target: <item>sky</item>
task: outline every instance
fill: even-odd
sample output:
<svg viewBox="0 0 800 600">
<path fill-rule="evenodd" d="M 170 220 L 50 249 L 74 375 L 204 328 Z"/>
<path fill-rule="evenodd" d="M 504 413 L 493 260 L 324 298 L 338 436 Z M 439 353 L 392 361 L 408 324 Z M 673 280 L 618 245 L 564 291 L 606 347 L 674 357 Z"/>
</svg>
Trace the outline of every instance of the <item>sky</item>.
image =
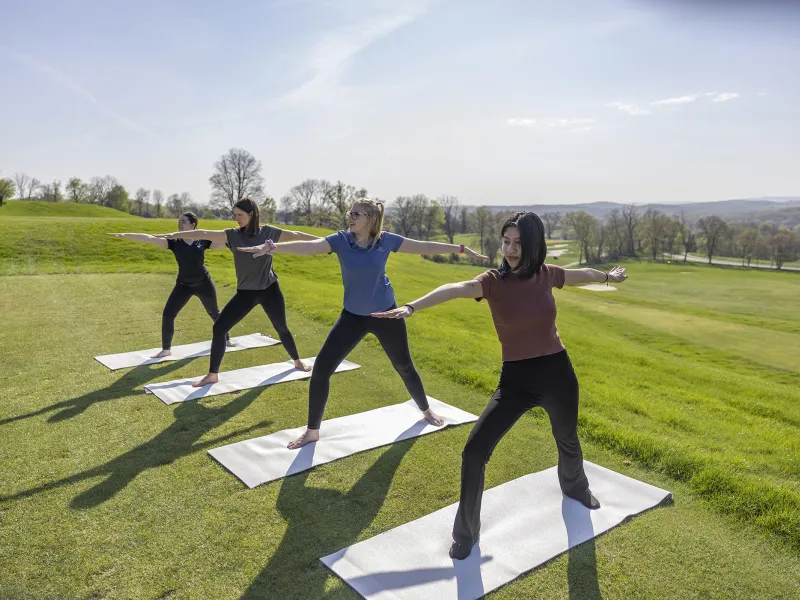
<svg viewBox="0 0 800 600">
<path fill-rule="evenodd" d="M 800 3 L 775 0 L 492 0 L 236 0 L 226 3 L 203 0 L 76 0 L 72 1 L 0 0 L 4 34 L 0 40 L 0 178 L 22 171 L 45 182 L 113 174 L 132 194 L 140 187 L 169 194 L 188 191 L 196 201 L 207 202 L 214 162 L 231 147 L 245 148 L 262 162 L 267 193 L 278 199 L 306 178 L 342 180 L 389 202 L 400 195 L 456 195 L 462 204 L 555 204 L 606 201 L 633 203 L 710 201 L 748 197 L 800 195 Z"/>
</svg>

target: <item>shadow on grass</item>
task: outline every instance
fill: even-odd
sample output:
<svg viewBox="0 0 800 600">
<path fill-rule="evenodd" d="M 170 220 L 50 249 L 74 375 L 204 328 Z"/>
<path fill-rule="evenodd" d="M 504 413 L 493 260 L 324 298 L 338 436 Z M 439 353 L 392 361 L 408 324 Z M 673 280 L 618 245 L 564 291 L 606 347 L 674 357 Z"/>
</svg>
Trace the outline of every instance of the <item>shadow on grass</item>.
<svg viewBox="0 0 800 600">
<path fill-rule="evenodd" d="M 201 437 L 248 407 L 258 396 L 262 388 L 250 390 L 221 407 L 210 408 L 194 402 L 184 403 L 174 410 L 175 421 L 163 431 L 148 441 L 102 465 L 17 493 L 0 497 L 0 502 L 16 500 L 30 497 L 47 491 L 98 477 L 106 478 L 78 495 L 70 502 L 70 507 L 76 509 L 92 508 L 110 499 L 122 490 L 140 474 L 149 469 L 160 467 L 201 450 L 218 445 L 230 439 L 268 426 L 272 421 L 264 421 L 251 426 L 208 441 L 198 442 Z"/>
<path fill-rule="evenodd" d="M 184 359 L 136 367 L 126 373 L 113 383 L 106 387 L 69 400 L 62 401 L 47 407 L 25 414 L 0 420 L 0 425 L 6 424 L 54 412 L 46 421 L 54 424 L 79 415 L 95 404 L 143 393 L 142 389 L 143 385 L 181 368 L 189 363 L 193 359 Z"/>
<path fill-rule="evenodd" d="M 286 478 L 283 482 L 277 499 L 277 509 L 288 523 L 288 527 L 278 547 L 268 562 L 241 597 L 247 600 L 274 598 L 331 598 L 346 595 L 352 596 L 352 591 L 340 589 L 325 592 L 326 581 L 330 573 L 319 559 L 356 542 L 361 534 L 374 520 L 383 504 L 394 476 L 403 458 L 418 438 L 392 444 L 369 468 L 348 492 L 306 486 L 310 471 Z"/>
</svg>

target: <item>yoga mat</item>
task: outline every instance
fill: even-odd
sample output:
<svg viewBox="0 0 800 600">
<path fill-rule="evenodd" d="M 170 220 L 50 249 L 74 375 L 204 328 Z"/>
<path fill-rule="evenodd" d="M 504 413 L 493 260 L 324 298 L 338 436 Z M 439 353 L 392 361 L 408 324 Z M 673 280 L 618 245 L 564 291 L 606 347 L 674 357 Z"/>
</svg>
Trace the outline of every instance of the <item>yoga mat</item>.
<svg viewBox="0 0 800 600">
<path fill-rule="evenodd" d="M 445 420 L 444 427 L 436 427 L 428 423 L 413 400 L 360 413 L 323 421 L 320 430 L 321 439 L 298 450 L 288 450 L 287 444 L 298 437 L 305 431 L 305 427 L 284 430 L 261 437 L 243 441 L 209 450 L 209 454 L 250 488 L 277 479 L 297 473 L 353 454 L 414 437 L 436 432 L 448 426 L 476 421 L 478 417 L 428 396 L 430 408 Z"/>
<path fill-rule="evenodd" d="M 97 356 L 93 358 L 112 370 L 159 363 L 169 361 L 206 356 L 210 354 L 211 340 L 189 344 L 171 347 L 172 355 L 167 357 L 157 358 L 151 358 L 162 350 L 160 347 L 147 350 Z M 231 340 L 237 345 L 233 347 L 226 347 L 226 353 L 231 352 L 275 345 L 281 342 L 268 336 L 257 333 L 235 337 Z"/>
<path fill-rule="evenodd" d="M 632 516 L 654 507 L 669 497 L 671 493 L 586 461 L 585 468 L 593 493 L 601 503 L 601 508 L 591 511 L 578 502 L 562 495 L 558 483 L 556 467 L 522 477 L 486 491 L 483 497 L 481 539 L 467 559 L 460 561 L 451 559 L 448 555 L 457 503 L 324 557 L 320 560 L 367 600 L 449 599 L 472 600 L 490 592 L 573 547 L 610 529 Z"/>
<path fill-rule="evenodd" d="M 295 368 L 291 359 L 284 362 L 257 366 L 219 373 L 219 382 L 198 388 L 192 387 L 193 383 L 201 380 L 203 376 L 197 376 L 192 378 L 149 384 L 144 387 L 145 393 L 154 394 L 167 405 L 222 394 L 271 385 L 284 382 L 310 378 L 311 371 L 306 372 Z M 337 368 L 335 372 L 342 372 L 361 368 L 356 364 L 345 360 Z M 316 357 L 302 359 L 305 364 L 312 368 Z"/>
</svg>

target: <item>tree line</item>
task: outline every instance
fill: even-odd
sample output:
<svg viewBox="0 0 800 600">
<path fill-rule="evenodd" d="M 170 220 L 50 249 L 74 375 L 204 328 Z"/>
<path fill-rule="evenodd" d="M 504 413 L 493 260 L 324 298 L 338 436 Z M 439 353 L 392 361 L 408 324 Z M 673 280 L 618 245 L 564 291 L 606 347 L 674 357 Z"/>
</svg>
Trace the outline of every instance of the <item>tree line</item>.
<svg viewBox="0 0 800 600">
<path fill-rule="evenodd" d="M 209 181 L 211 191 L 209 204 L 197 204 L 188 192 L 174 193 L 165 198 L 161 190 L 137 189 L 133 196 L 113 176 L 93 177 L 87 182 L 73 176 L 63 187 L 61 181 L 46 183 L 22 173 L 0 180 L 0 205 L 9 198 L 58 202 L 94 203 L 145 217 L 177 216 L 188 209 L 204 218 L 228 218 L 239 198 L 250 197 L 259 204 L 265 221 L 338 229 L 346 227 L 346 212 L 356 200 L 369 196 L 366 188 L 337 181 L 308 179 L 293 187 L 278 202 L 265 192 L 261 163 L 245 149 L 232 148 L 215 163 Z M 800 252 L 800 226 L 790 229 L 770 222 L 754 223 L 729 222 L 717 216 L 707 216 L 694 221 L 682 210 L 671 216 L 652 208 L 643 210 L 633 204 L 612 211 L 602 220 L 583 211 L 547 212 L 541 215 L 547 238 L 573 239 L 577 242 L 580 263 L 595 264 L 618 260 L 624 257 L 650 256 L 653 260 L 669 259 L 703 251 L 711 262 L 714 256 L 741 259 L 742 264 L 749 266 L 753 260 L 767 260 L 780 269 L 785 262 L 796 260 Z M 457 234 L 475 234 L 481 254 L 489 256 L 491 266 L 496 264 L 500 247 L 499 228 L 508 214 L 494 211 L 488 206 L 473 208 L 460 205 L 458 197 L 445 194 L 434 199 L 422 194 L 414 194 L 386 203 L 386 223 L 388 228 L 404 236 L 423 240 L 446 239 L 452 244 Z"/>
</svg>

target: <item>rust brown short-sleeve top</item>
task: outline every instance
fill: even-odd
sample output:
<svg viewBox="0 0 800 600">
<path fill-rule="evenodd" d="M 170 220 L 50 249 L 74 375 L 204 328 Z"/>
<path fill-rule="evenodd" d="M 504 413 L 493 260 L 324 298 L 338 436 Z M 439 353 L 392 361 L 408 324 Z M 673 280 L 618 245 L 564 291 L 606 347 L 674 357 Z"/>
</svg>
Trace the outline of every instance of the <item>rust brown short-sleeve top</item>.
<svg viewBox="0 0 800 600">
<path fill-rule="evenodd" d="M 540 271 L 529 279 L 522 279 L 510 271 L 503 275 L 498 269 L 491 269 L 474 278 L 481 283 L 483 291 L 482 298 L 488 301 L 499 340 L 502 345 L 502 361 L 515 361 L 558 353 L 566 349 L 560 339 L 556 326 L 557 309 L 552 291 L 553 287 L 562 288 L 565 281 L 565 273 L 563 267 L 552 265 L 542 265 Z"/>
</svg>

